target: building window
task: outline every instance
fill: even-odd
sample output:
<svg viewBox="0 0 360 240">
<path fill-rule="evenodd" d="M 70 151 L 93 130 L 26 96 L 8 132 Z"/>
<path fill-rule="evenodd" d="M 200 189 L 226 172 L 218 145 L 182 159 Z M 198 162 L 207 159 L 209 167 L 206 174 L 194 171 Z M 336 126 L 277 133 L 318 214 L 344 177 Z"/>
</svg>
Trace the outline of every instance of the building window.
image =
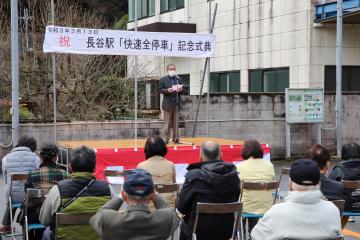
<svg viewBox="0 0 360 240">
<path fill-rule="evenodd" d="M 137 0 L 137 13 L 138 19 L 146 18 L 147 17 L 154 16 L 155 14 L 155 0 Z M 129 0 L 128 8 L 129 17 L 129 21 L 134 21 L 135 19 L 135 0 Z"/>
<path fill-rule="evenodd" d="M 184 88 L 184 93 L 185 95 L 189 95 L 190 93 L 190 74 L 180 74 L 182 75 L 177 75 L 183 80 Z"/>
<path fill-rule="evenodd" d="M 254 70 L 250 70 L 249 77 L 249 92 L 285 92 L 285 88 L 289 88 L 289 68 L 281 68 L 277 69 L 266 69 Z"/>
<path fill-rule="evenodd" d="M 360 66 L 343 66 L 342 71 L 342 91 L 360 91 Z M 325 91 L 336 91 L 336 66 L 325 66 Z"/>
<path fill-rule="evenodd" d="M 234 71 L 232 72 L 219 72 L 211 73 L 210 80 L 210 92 L 215 93 L 219 92 L 224 93 L 235 93 L 240 92 L 240 71 Z"/>
<path fill-rule="evenodd" d="M 160 12 L 162 13 L 176 10 L 182 8 L 184 8 L 184 0 L 160 0 Z"/>
</svg>

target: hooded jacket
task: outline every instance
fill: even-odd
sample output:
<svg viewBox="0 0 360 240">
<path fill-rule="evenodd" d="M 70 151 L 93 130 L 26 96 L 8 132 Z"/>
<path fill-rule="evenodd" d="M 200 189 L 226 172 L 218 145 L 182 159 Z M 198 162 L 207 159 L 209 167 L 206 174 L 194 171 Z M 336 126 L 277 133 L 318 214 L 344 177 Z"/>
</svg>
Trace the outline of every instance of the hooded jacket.
<svg viewBox="0 0 360 240">
<path fill-rule="evenodd" d="M 185 176 L 185 182 L 178 196 L 177 205 L 177 209 L 184 215 L 183 222 L 181 226 L 181 240 L 191 239 L 192 232 L 196 213 L 196 206 L 198 202 L 209 203 L 224 203 L 237 202 L 240 192 L 240 180 L 234 165 L 220 160 L 216 160 L 212 161 L 202 162 L 192 164 L 187 168 L 188 172 Z M 202 214 L 199 219 L 196 235 L 198 240 L 220 240 L 224 239 L 228 240 L 231 236 L 234 219 L 234 214 Z"/>
<path fill-rule="evenodd" d="M 343 161 L 337 166 L 335 166 L 329 175 L 329 179 L 335 180 L 341 182 L 342 180 L 353 181 L 360 180 L 360 159 L 352 159 L 344 161 Z M 345 201 L 345 210 L 348 211 L 360 212 L 360 191 L 358 190 L 353 191 L 353 190 L 348 189 L 344 189 L 343 192 L 343 197 L 342 197 Z"/>
<path fill-rule="evenodd" d="M 341 226 L 340 213 L 337 207 L 332 202 L 323 200 L 321 199 L 322 193 L 318 190 L 312 190 L 314 191 L 298 192 L 296 191 L 290 192 L 286 198 L 284 203 L 276 204 L 267 211 L 264 216 L 254 228 L 251 233 L 251 240 L 265 240 L 302 239 L 307 239 L 311 240 L 318 239 L 327 239 L 341 235 Z"/>
</svg>

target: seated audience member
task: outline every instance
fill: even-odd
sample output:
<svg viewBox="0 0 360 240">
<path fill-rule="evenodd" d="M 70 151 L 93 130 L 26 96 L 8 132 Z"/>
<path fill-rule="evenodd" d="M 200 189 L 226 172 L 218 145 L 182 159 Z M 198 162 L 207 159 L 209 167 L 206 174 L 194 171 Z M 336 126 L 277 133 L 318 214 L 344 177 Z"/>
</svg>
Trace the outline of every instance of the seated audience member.
<svg viewBox="0 0 360 240">
<path fill-rule="evenodd" d="M 224 203 L 237 202 L 240 194 L 240 181 L 234 165 L 221 160 L 222 155 L 220 145 L 212 141 L 206 141 L 201 145 L 200 154 L 200 162 L 191 164 L 188 166 L 184 184 L 179 194 L 176 205 L 178 210 L 184 215 L 181 227 L 180 240 L 191 240 L 196 213 L 196 207 L 198 202 L 209 203 Z M 234 219 L 234 214 L 201 214 L 198 224 L 196 235 L 198 240 L 207 240 L 211 239 L 222 240 L 228 240 L 232 234 Z"/>
<path fill-rule="evenodd" d="M 28 177 L 27 181 L 25 185 L 25 193 L 27 188 L 43 189 L 48 191 L 55 185 L 60 181 L 65 179 L 67 175 L 65 171 L 57 167 L 57 163 L 56 165 L 59 150 L 57 146 L 52 144 L 45 144 L 41 149 L 40 153 L 40 157 L 42 162 L 39 169 L 31 171 Z M 39 223 L 39 214 L 41 206 L 41 203 L 32 202 L 33 205 L 29 205 L 27 215 L 28 219 L 28 223 Z M 31 230 L 29 233 L 29 239 L 42 239 L 42 235 L 43 231 L 41 228 L 37 230 Z M 24 218 L 19 221 L 23 225 Z"/>
<path fill-rule="evenodd" d="M 167 147 L 164 141 L 161 137 L 157 135 L 147 139 L 144 151 L 145 151 L 146 161 L 140 163 L 137 167 L 145 170 L 149 172 L 152 176 L 154 184 L 165 184 L 167 185 L 176 183 L 176 178 L 175 165 L 169 161 L 164 158 L 167 152 Z M 175 207 L 175 203 L 176 193 L 163 193 L 165 194 L 160 194 L 171 206 Z"/>
<path fill-rule="evenodd" d="M 266 212 L 264 216 L 253 229 L 251 233 L 251 240 L 258 240 L 307 239 L 327 239 L 341 235 L 341 228 L 340 213 L 337 207 L 331 202 L 322 199 L 322 194 L 319 189 L 320 173 L 318 165 L 313 161 L 309 159 L 300 159 L 293 163 L 290 170 L 289 195 L 285 198 L 285 202 L 274 205 Z"/>
<path fill-rule="evenodd" d="M 151 175 L 147 171 L 140 169 L 135 169 L 129 173 L 126 177 L 122 191 L 121 190 L 122 199 L 118 198 L 112 199 L 104 205 L 90 221 L 91 225 L 100 236 L 104 239 L 120 239 L 133 240 L 150 239 L 165 240 L 175 232 L 178 227 L 179 221 L 174 208 L 161 198 L 158 194 L 154 192 L 154 185 Z M 156 210 L 151 212 L 148 206 L 151 200 L 154 203 Z M 127 206 L 124 212 L 120 209 L 125 200 Z"/>
<path fill-rule="evenodd" d="M 335 200 L 339 200 L 342 199 L 343 189 L 342 183 L 327 178 L 326 175 L 329 169 L 330 165 L 330 153 L 327 149 L 322 146 L 318 144 L 317 144 L 310 148 L 309 155 L 309 157 L 317 163 L 320 169 L 320 189 L 321 191 L 327 199 L 331 201 Z"/>
<path fill-rule="evenodd" d="M 111 197 L 109 186 L 105 182 L 96 180 L 93 174 L 96 163 L 96 153 L 91 149 L 84 146 L 72 150 L 71 159 L 69 164 L 69 168 L 71 172 L 70 178 L 61 181 L 51 189 L 41 209 L 39 218 L 41 223 L 46 226 L 50 226 L 51 232 L 48 228 L 44 233 L 43 239 L 52 239 L 53 233 L 55 229 L 55 217 L 57 212 L 69 214 L 89 213 L 94 212 L 94 213 L 108 201 Z M 60 226 L 58 228 L 58 239 L 61 240 L 73 239 L 80 240 L 87 240 L 98 239 L 97 235 L 90 226 Z"/>
<path fill-rule="evenodd" d="M 244 161 L 237 165 L 237 170 L 242 181 L 261 182 L 269 182 L 275 180 L 275 173 L 273 164 L 270 162 L 262 159 L 263 157 L 263 150 L 260 143 L 255 140 L 249 140 L 245 142 L 242 151 L 242 156 Z M 242 198 L 243 206 L 243 212 L 248 213 L 260 214 L 264 214 L 273 204 L 274 197 L 272 195 L 273 190 L 265 191 L 244 190 Z M 248 218 L 248 228 L 250 233 L 251 231 L 258 221 L 258 219 L 254 218 Z"/>
<path fill-rule="evenodd" d="M 339 165 L 335 166 L 329 174 L 329 178 L 340 182 L 344 180 L 353 181 L 360 180 L 360 145 L 356 143 L 349 144 L 345 144 L 342 148 L 341 152 L 341 156 L 342 160 Z M 355 190 L 355 191 L 348 189 L 344 189 L 342 198 L 345 200 L 345 210 L 348 211 L 360 212 L 360 192 Z M 342 217 L 342 224 L 344 228 L 350 217 Z"/>
<path fill-rule="evenodd" d="M 0 234 L 7 233 L 11 231 L 10 212 L 8 200 L 9 198 L 10 190 L 11 174 L 16 173 L 27 173 L 38 168 L 40 164 L 40 160 L 35 153 L 37 146 L 37 141 L 32 137 L 24 136 L 19 139 L 18 143 L 13 150 L 2 159 L 2 171 L 5 184 L 6 209 L 3 217 L 2 226 L 0 226 Z M 21 182 L 14 182 L 11 194 L 13 202 L 20 203 L 24 200 L 25 195 L 24 188 L 24 184 Z"/>
<path fill-rule="evenodd" d="M 359 180 L 360 180 L 360 145 L 356 143 L 352 143 L 350 144 L 346 144 L 342 147 L 341 154 L 341 159 L 342 159 L 341 163 L 333 168 L 329 175 L 329 178 L 337 181 L 348 180 L 352 181 Z"/>
<path fill-rule="evenodd" d="M 25 185 L 25 189 L 30 188 L 49 190 L 60 181 L 65 179 L 67 175 L 66 171 L 63 170 L 57 166 L 58 154 L 59 150 L 57 146 L 53 144 L 45 144 L 41 149 L 40 153 L 41 163 L 39 169 L 31 171 L 28 177 L 28 179 Z"/>
</svg>

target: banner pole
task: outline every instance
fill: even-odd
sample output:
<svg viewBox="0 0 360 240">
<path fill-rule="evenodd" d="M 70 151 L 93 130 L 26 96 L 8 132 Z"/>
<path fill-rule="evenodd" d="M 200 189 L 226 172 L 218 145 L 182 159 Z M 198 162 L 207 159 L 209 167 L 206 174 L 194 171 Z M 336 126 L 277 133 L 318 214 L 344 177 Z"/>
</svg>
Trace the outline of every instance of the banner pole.
<svg viewBox="0 0 360 240">
<path fill-rule="evenodd" d="M 18 31 L 18 0 L 12 0 L 11 3 L 11 62 L 12 84 L 12 143 L 14 147 L 19 139 L 19 54 Z"/>
<path fill-rule="evenodd" d="M 207 137 L 209 137 L 209 112 L 210 94 L 210 84 L 211 72 L 210 68 L 211 64 L 211 59 L 209 56 L 208 60 L 207 73 L 207 99 L 206 103 L 207 121 L 206 119 L 207 125 L 206 123 L 207 129 Z M 208 1 L 209 5 L 208 10 L 209 10 L 208 14 L 209 14 L 208 18 L 209 32 L 210 34 L 212 31 L 212 23 L 211 18 L 212 20 L 211 13 L 211 0 Z"/>
<path fill-rule="evenodd" d="M 137 144 L 138 136 L 138 81 L 137 77 L 138 73 L 138 60 L 137 55 L 135 55 L 134 64 L 134 71 L 135 89 L 135 130 L 135 148 L 136 152 L 138 148 Z M 139 31 L 138 30 L 138 25 L 137 6 L 137 0 L 135 0 L 134 3 L 135 15 L 134 13 L 135 21 L 135 32 Z"/>
<path fill-rule="evenodd" d="M 51 57 L 52 61 L 52 76 L 53 94 L 53 119 L 54 137 L 54 144 L 57 144 L 57 109 L 56 90 L 56 60 L 55 53 L 52 53 Z M 51 0 L 51 21 L 54 26 L 55 24 L 55 7 L 54 0 Z"/>
</svg>

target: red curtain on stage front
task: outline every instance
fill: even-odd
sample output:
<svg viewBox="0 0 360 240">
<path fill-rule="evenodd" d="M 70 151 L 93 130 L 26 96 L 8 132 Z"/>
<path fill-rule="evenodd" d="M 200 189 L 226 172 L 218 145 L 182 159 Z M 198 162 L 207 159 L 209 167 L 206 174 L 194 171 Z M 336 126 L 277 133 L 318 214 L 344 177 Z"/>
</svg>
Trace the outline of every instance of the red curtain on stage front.
<svg viewBox="0 0 360 240">
<path fill-rule="evenodd" d="M 97 154 L 97 163 L 96 167 L 95 176 L 99 179 L 104 179 L 104 170 L 108 166 L 122 166 L 126 169 L 131 169 L 136 168 L 139 163 L 145 160 L 144 148 L 139 148 L 136 152 L 134 148 L 120 148 L 118 149 L 97 149 L 96 156 Z M 176 164 L 190 164 L 199 161 L 199 147 L 187 146 L 182 146 L 178 147 L 169 147 L 168 152 L 165 158 L 171 161 Z M 242 149 L 242 145 L 222 145 L 221 149 L 223 156 L 222 160 L 229 162 L 239 161 L 242 160 L 241 153 Z M 264 154 L 269 154 L 270 150 L 268 146 L 263 144 Z"/>
</svg>

